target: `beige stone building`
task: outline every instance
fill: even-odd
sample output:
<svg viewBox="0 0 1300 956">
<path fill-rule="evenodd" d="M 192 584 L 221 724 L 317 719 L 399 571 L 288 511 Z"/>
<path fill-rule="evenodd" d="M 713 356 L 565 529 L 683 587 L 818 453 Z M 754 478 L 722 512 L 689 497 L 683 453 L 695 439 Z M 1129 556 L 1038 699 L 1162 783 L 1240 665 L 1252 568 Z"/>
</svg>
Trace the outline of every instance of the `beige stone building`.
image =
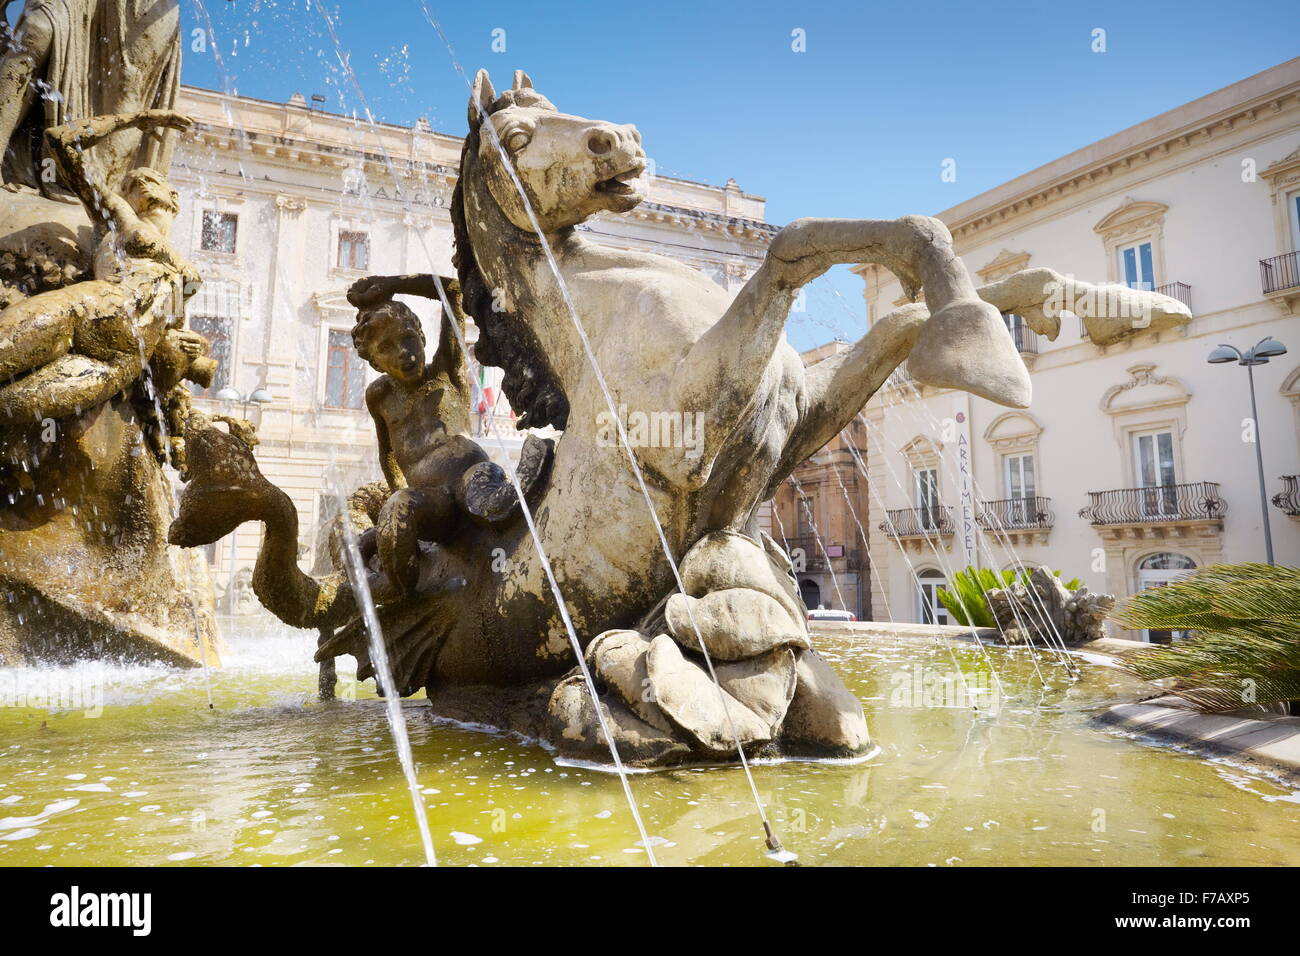
<svg viewBox="0 0 1300 956">
<path fill-rule="evenodd" d="M 870 524 L 870 555 L 880 582 L 873 592 L 874 615 L 912 621 L 946 618 L 933 593 L 954 570 L 971 563 L 1003 570 L 1019 563 L 1044 563 L 1122 597 L 1210 563 L 1265 560 L 1255 442 L 1261 442 L 1276 561 L 1300 565 L 1300 320 L 1300 62 L 1297 58 L 1092 144 L 940 213 L 969 269 L 987 282 L 1026 266 L 1047 266 L 1082 279 L 1142 285 L 1176 297 L 1191 306 L 1193 321 L 1183 330 L 1140 334 L 1118 345 L 1099 348 L 1069 314 L 1055 343 L 1035 335 L 1014 314 L 1004 317 L 1033 379 L 1033 407 L 1017 412 L 962 393 L 918 386 L 903 373 L 868 404 L 864 416 L 870 477 L 886 508 Z M 1220 342 L 1245 350 L 1270 335 L 1292 350 L 1253 370 L 1260 420 L 1253 422 L 1245 368 L 1205 361 Z M 900 284 L 883 268 L 858 267 L 871 320 L 902 303 Z M 1127 635 L 1166 641 L 1169 634 Z"/>
<path fill-rule="evenodd" d="M 205 276 L 205 284 L 188 306 L 189 325 L 212 340 L 221 365 L 218 382 L 197 400 L 205 410 L 244 411 L 259 426 L 258 458 L 268 478 L 292 496 L 299 510 L 304 567 L 310 567 L 319 520 L 336 506 L 338 493 L 379 477 L 373 434 L 362 396 L 373 374 L 352 349 L 349 331 L 356 317 L 343 294 L 362 275 L 425 272 L 454 276 L 449 205 L 459 165 L 461 138 L 433 131 L 422 120 L 410 128 L 366 122 L 313 110 L 300 94 L 283 104 L 183 87 L 179 108 L 197 121 L 176 152 L 170 177 L 183 196 L 174 239 Z M 764 221 L 764 199 L 743 192 L 733 181 L 721 188 L 657 175 L 649 183 L 647 201 L 628 216 L 601 216 L 581 226 L 593 239 L 621 248 L 658 252 L 699 268 L 728 290 L 738 290 L 757 267 L 774 229 Z M 499 389 L 499 370 L 483 369 L 477 430 L 490 454 L 516 454 L 522 441 Z M 249 525 L 208 549 L 219 588 L 248 579 L 260 542 L 261 526 Z M 407 300 L 422 318 L 431 349 L 439 337 L 430 303 Z M 233 593 L 226 605 L 253 607 L 251 594 Z M 270 402 L 231 401 L 232 396 L 270 398 Z"/>
<path fill-rule="evenodd" d="M 859 620 L 872 619 L 872 583 L 867 551 L 871 510 L 869 487 L 865 477 L 867 453 L 866 428 L 859 421 L 842 432 L 797 468 L 773 498 L 768 515 L 759 515 L 775 541 L 782 542 L 790 553 L 803 601 L 811 609 L 822 607 L 852 612 Z M 835 341 L 801 353 L 804 363 L 810 366 L 850 346 L 847 342 Z"/>
</svg>

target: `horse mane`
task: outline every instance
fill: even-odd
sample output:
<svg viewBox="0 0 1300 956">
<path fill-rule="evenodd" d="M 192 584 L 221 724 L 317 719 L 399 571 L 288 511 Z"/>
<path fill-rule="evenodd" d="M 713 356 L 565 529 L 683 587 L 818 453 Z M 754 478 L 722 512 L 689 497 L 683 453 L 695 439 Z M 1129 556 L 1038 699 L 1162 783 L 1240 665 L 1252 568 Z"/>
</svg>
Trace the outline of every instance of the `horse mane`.
<svg viewBox="0 0 1300 956">
<path fill-rule="evenodd" d="M 479 147 L 479 129 L 475 126 L 466 136 L 463 144 L 459 174 L 452 198 L 451 211 L 454 245 L 453 264 L 456 268 L 461 289 L 463 310 L 474 320 L 481 333 L 475 348 L 475 357 L 481 364 L 503 368 L 502 390 L 517 413 L 516 429 L 550 425 L 561 431 L 566 427 L 570 404 L 533 328 L 516 314 L 493 309 L 494 297 L 477 264 L 467 223 L 464 192 L 470 165 Z"/>
</svg>

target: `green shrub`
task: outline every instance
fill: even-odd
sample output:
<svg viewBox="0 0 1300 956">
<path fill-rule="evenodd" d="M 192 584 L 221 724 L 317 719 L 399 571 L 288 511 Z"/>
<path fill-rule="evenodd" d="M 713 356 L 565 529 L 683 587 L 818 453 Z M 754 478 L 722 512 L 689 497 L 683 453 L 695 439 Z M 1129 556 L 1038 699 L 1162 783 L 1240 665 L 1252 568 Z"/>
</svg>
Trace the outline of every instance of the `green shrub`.
<svg viewBox="0 0 1300 956">
<path fill-rule="evenodd" d="M 1125 661 L 1126 669 L 1145 680 L 1176 679 L 1170 691 L 1207 711 L 1231 710 L 1250 704 L 1300 700 L 1300 568 L 1246 563 L 1206 566 L 1177 581 L 1133 595 L 1110 616 L 1121 625 L 1132 629 L 1186 630 L 1195 632 L 1184 640 L 1137 652 Z"/>
</svg>

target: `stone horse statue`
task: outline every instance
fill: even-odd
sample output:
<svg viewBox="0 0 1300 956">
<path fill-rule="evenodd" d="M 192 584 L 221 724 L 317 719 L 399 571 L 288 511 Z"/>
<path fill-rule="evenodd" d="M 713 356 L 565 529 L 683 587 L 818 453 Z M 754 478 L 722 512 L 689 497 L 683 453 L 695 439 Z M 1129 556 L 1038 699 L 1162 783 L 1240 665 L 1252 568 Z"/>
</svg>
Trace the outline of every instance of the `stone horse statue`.
<svg viewBox="0 0 1300 956">
<path fill-rule="evenodd" d="M 1049 302 L 1062 277 L 1039 269 L 977 293 L 941 221 L 918 216 L 892 220 L 798 220 L 777 233 L 762 265 L 734 299 L 698 271 L 658 255 L 602 248 L 574 228 L 598 212 L 626 213 L 640 203 L 645 157 L 637 128 L 560 113 L 521 72 L 500 96 L 482 70 L 474 85 L 452 212 L 462 306 L 481 328 L 477 358 L 505 369 L 503 388 L 523 426 L 560 429 L 549 475 L 533 500 L 536 528 L 601 693 L 600 704 L 625 762 L 653 766 L 728 759 L 738 744 L 750 752 L 847 756 L 871 747 L 861 706 L 809 644 L 806 617 L 785 552 L 757 528 L 756 512 L 796 467 L 845 427 L 904 358 L 916 380 L 972 392 L 1014 408 L 1029 405 L 1030 380 L 999 313 L 1014 309 L 1047 335 L 1060 323 Z M 473 528 L 425 552 L 419 590 L 404 596 L 370 573 L 397 693 L 426 688 L 436 714 L 512 729 L 548 741 L 568 755 L 607 759 L 605 742 L 530 532 L 522 521 L 505 528 Z M 213 540 L 246 520 L 266 521 L 267 535 L 253 580 L 260 599 L 284 620 L 301 627 L 341 626 L 317 658 L 352 653 L 372 673 L 355 598 L 342 572 L 311 579 L 294 562 L 297 515 L 288 497 L 261 478 L 248 447 L 217 429 L 188 434 L 191 475 L 170 540 L 192 546 Z M 837 263 L 882 263 L 925 299 L 885 316 L 851 349 L 808 369 L 784 338 L 784 323 L 798 289 Z M 616 408 L 704 416 L 702 448 L 631 447 L 602 440 L 609 407 L 597 369 Z M 418 277 L 372 277 L 353 287 L 354 301 L 414 290 Z M 651 507 L 685 586 L 680 594 Z M 1143 293 L 1160 316 L 1179 304 Z M 630 466 L 635 454 L 650 502 Z"/>
</svg>

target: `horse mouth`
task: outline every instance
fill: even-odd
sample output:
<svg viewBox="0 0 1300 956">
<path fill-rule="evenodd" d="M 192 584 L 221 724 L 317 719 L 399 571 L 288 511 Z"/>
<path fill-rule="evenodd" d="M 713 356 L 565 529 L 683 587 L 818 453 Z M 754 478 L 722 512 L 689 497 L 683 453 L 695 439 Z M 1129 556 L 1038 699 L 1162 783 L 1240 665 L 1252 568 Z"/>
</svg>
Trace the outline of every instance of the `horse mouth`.
<svg viewBox="0 0 1300 956">
<path fill-rule="evenodd" d="M 595 188 L 598 192 L 602 192 L 614 195 L 627 196 L 634 195 L 637 191 L 633 182 L 645 171 L 645 162 L 638 162 L 626 170 L 606 179 L 596 183 Z"/>
</svg>

